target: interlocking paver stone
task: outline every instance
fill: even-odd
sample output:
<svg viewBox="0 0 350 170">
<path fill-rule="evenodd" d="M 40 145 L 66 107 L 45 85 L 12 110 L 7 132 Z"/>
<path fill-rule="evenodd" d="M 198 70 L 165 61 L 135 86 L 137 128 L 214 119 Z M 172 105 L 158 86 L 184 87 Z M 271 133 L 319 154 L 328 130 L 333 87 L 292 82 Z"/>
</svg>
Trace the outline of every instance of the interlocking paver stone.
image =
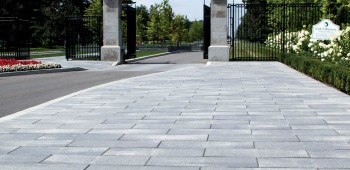
<svg viewBox="0 0 350 170">
<path fill-rule="evenodd" d="M 201 135 L 125 135 L 123 136 L 118 140 L 123 141 L 161 141 L 172 140 L 189 141 L 187 140 L 194 141 L 207 141 L 208 137 L 208 135 L 204 135 L 205 134 Z"/>
<path fill-rule="evenodd" d="M 220 157 L 224 156 L 229 157 L 256 157 L 264 157 L 281 158 L 288 157 L 292 158 L 303 157 L 310 157 L 306 151 L 304 150 L 291 150 L 283 149 L 280 150 L 268 149 L 221 149 L 215 148 L 217 149 L 206 149 L 205 156 L 212 157 Z"/>
<path fill-rule="evenodd" d="M 75 170 L 84 169 L 88 167 L 88 164 L 52 164 L 26 163 L 1 163 L 1 169 L 4 170 L 44 170 L 66 170 Z"/>
<path fill-rule="evenodd" d="M 350 166 L 350 159 L 319 159 L 299 158 L 258 158 L 259 163 L 260 167 L 265 167 L 270 168 L 268 167 L 287 168 L 331 168 L 329 169 L 336 168 L 349 168 Z"/>
<path fill-rule="evenodd" d="M 106 147 L 104 148 L 100 148 L 94 147 L 95 148 L 83 147 L 28 147 L 24 146 L 26 147 L 21 147 L 18 149 L 10 153 L 12 155 L 17 155 L 33 153 L 47 154 L 74 155 L 78 155 L 97 156 L 101 155 L 104 153 L 110 148 Z"/>
<path fill-rule="evenodd" d="M 231 63 L 213 63 L 209 65 L 191 65 L 186 68 L 118 81 L 93 88 L 57 102 L 34 108 L 19 116 L 0 120 L 0 169 L 91 169 L 180 170 L 230 170 L 234 169 L 257 170 L 286 169 L 290 170 L 343 169 L 350 169 L 350 97 L 304 75 L 278 62 L 236 62 Z"/>
<path fill-rule="evenodd" d="M 104 155 L 109 156 L 124 156 L 122 155 L 129 156 L 176 156 L 180 156 L 184 157 L 195 156 L 200 157 L 198 156 L 203 156 L 204 152 L 204 149 L 168 149 L 156 148 L 158 149 L 150 148 L 111 148 L 111 149 L 107 151 Z"/>
<path fill-rule="evenodd" d="M 159 147 L 162 148 L 175 148 L 184 149 L 189 148 L 187 149 L 194 148 L 198 149 L 197 148 L 201 149 L 201 148 L 205 149 L 210 148 L 224 148 L 229 149 L 227 148 L 242 149 L 253 148 L 253 142 L 229 142 L 205 141 L 162 141 L 162 142 Z"/>
<path fill-rule="evenodd" d="M 151 157 L 151 158 L 147 164 L 147 165 L 156 166 L 166 166 L 164 165 L 173 166 L 215 166 L 234 167 L 232 168 L 239 167 L 244 167 L 249 168 L 256 167 L 258 166 L 256 158 L 244 158 L 224 157 Z"/>
<path fill-rule="evenodd" d="M 198 167 L 178 167 L 172 166 L 174 167 L 168 166 L 125 166 L 107 165 L 90 165 L 87 170 L 114 170 L 118 169 L 125 170 L 200 170 L 200 168 Z"/>
</svg>

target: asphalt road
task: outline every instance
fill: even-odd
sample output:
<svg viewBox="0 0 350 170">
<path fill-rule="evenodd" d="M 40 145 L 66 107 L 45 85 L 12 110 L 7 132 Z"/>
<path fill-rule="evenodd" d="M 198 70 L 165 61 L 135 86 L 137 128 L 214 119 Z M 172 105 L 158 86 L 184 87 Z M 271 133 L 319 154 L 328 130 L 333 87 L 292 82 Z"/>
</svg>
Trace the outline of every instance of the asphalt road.
<svg viewBox="0 0 350 170">
<path fill-rule="evenodd" d="M 203 53 L 201 52 L 185 52 L 181 53 L 177 53 L 164 56 L 157 57 L 139 61 L 133 62 L 128 63 L 130 64 L 189 64 L 206 63 L 206 60 L 203 60 Z"/>
<path fill-rule="evenodd" d="M 164 71 L 185 67 L 189 64 L 204 64 L 206 60 L 202 60 L 202 52 L 192 52 L 190 53 L 181 53 L 148 59 L 114 67 L 113 68 L 109 67 L 105 69 L 92 69 L 85 71 L 63 72 L 58 73 L 40 74 L 26 75 L 6 77 L 0 77 L 0 118 L 40 104 L 81 90 L 98 85 L 118 80 Z M 85 65 L 80 62 L 79 67 Z"/>
</svg>

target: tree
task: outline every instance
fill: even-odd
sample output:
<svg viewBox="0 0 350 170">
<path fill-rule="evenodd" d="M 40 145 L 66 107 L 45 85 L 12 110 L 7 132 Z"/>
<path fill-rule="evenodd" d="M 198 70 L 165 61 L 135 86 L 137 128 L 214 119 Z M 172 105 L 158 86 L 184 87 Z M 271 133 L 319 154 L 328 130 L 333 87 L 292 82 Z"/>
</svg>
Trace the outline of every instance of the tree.
<svg viewBox="0 0 350 170">
<path fill-rule="evenodd" d="M 137 19 L 136 17 L 137 23 L 137 41 L 138 43 L 142 43 L 147 40 L 147 22 L 149 22 L 149 13 L 147 7 L 143 5 L 136 7 L 137 15 Z"/>
<path fill-rule="evenodd" d="M 83 15 L 88 16 L 96 16 L 101 15 L 102 17 L 103 11 L 103 4 L 102 0 L 74 0 L 77 1 L 90 1 L 90 4 L 85 8 L 86 10 L 85 9 L 85 14 Z M 122 1 L 123 7 L 127 7 L 125 6 L 131 4 L 135 3 L 131 0 L 124 0 Z"/>
<path fill-rule="evenodd" d="M 347 0 L 317 0 L 321 2 L 323 5 L 322 10 L 323 14 L 323 18 L 331 19 L 333 21 L 337 24 L 342 24 L 349 23 L 350 21 L 350 16 L 349 18 L 350 10 L 350 2 Z"/>
<path fill-rule="evenodd" d="M 203 21 L 193 21 L 189 29 L 189 35 L 190 41 L 198 41 L 203 39 L 204 34 L 203 25 Z"/>
<path fill-rule="evenodd" d="M 31 2 L 33 1 L 28 1 L 20 0 L 22 1 L 14 0 L 3 0 L 0 4 L 0 16 L 5 17 L 18 17 L 24 19 L 30 19 L 30 18 L 33 14 L 34 10 L 37 9 L 38 6 L 40 6 L 41 1 L 37 1 Z"/>
<path fill-rule="evenodd" d="M 72 5 L 73 6 L 79 9 L 80 14 L 81 16 L 84 12 L 86 8 L 90 6 L 91 0 L 70 0 L 70 2 Z"/>
<path fill-rule="evenodd" d="M 74 6 L 69 0 L 51 0 L 50 2 L 44 1 L 41 3 L 40 10 L 40 14 L 37 19 L 35 25 L 35 31 L 33 32 L 33 36 L 40 44 L 44 46 L 51 47 L 57 45 L 63 45 L 65 38 L 65 25 L 61 23 L 64 22 L 66 17 L 72 15 L 80 15 L 79 7 Z"/>
<path fill-rule="evenodd" d="M 24 0 L 4 0 L 4 2 L 0 3 L 0 16 L 15 17 L 20 17 L 18 18 L 29 20 L 30 24 L 30 29 L 32 40 L 31 44 L 34 46 L 44 46 L 63 45 L 65 33 L 64 32 L 65 28 L 63 23 L 65 22 L 65 18 L 70 15 L 81 15 L 85 7 L 89 4 L 89 0 L 49 0 L 51 1 L 43 0 L 28 1 Z"/>
<path fill-rule="evenodd" d="M 267 39 L 269 32 L 269 31 L 266 26 L 265 26 L 268 19 L 267 12 L 268 14 L 267 7 L 267 1 L 265 0 L 248 0 L 248 2 L 246 8 L 246 12 L 242 18 L 241 24 L 238 26 L 237 33 L 237 38 L 253 42 L 258 42 L 262 43 Z"/>
<path fill-rule="evenodd" d="M 160 5 L 159 11 L 160 13 L 160 22 L 158 23 L 160 26 L 159 38 L 161 39 L 163 43 L 167 40 L 171 39 L 170 38 L 170 36 L 169 36 L 171 32 L 173 19 L 174 18 L 174 14 L 172 8 L 169 3 L 169 0 L 163 0 L 163 1 Z"/>
<path fill-rule="evenodd" d="M 102 2 L 101 0 L 91 0 L 91 4 L 86 8 L 85 13 L 84 15 L 87 16 L 102 16 L 103 13 Z"/>
<path fill-rule="evenodd" d="M 350 11 L 350 1 L 348 0 L 286 0 L 286 3 L 314 3 L 323 5 L 322 6 L 321 12 L 322 11 L 322 18 L 325 18 L 333 20 L 334 22 L 338 24 L 349 23 L 350 21 L 349 13 Z M 268 0 L 269 3 L 282 3 L 285 1 L 283 0 Z M 316 12 L 312 10 L 308 12 Z M 302 21 L 305 21 L 305 18 L 303 18 Z M 287 16 L 288 18 L 288 14 L 287 12 Z"/>
<path fill-rule="evenodd" d="M 149 20 L 147 24 L 147 36 L 150 41 L 154 42 L 156 41 L 157 43 L 160 39 L 159 36 L 160 28 L 159 24 L 160 18 L 160 13 L 159 8 L 160 10 L 160 5 L 158 4 L 154 4 L 156 5 L 151 5 L 149 15 Z"/>
<path fill-rule="evenodd" d="M 176 16 L 175 17 L 173 23 L 171 37 L 172 42 L 177 45 L 181 44 L 182 41 L 186 38 L 188 31 L 186 28 L 185 23 L 186 25 L 186 18 L 182 15 L 178 15 Z"/>
</svg>

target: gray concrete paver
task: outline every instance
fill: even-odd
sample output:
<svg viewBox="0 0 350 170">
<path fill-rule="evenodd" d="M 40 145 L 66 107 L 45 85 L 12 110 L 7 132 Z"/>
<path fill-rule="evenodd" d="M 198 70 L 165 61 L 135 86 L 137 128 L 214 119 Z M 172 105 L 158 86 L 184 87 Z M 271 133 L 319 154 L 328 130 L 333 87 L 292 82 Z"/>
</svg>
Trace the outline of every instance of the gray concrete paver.
<svg viewBox="0 0 350 170">
<path fill-rule="evenodd" d="M 102 155 L 109 156 L 159 156 L 179 156 L 183 157 L 196 156 L 203 156 L 204 152 L 204 149 L 171 149 L 153 148 L 112 148 Z"/>
<path fill-rule="evenodd" d="M 260 167 L 265 167 L 294 168 L 331 168 L 329 169 L 336 168 L 344 168 L 348 169 L 350 166 L 350 159 L 317 159 L 297 158 L 258 158 L 259 163 Z"/>
<path fill-rule="evenodd" d="M 350 169 L 350 97 L 293 70 L 278 62 L 239 62 L 237 63 L 213 63 L 209 65 L 190 65 L 176 70 L 123 80 L 100 86 L 42 107 L 35 108 L 20 116 L 0 121 L 0 155 L 1 169 L 125 169 L 206 170 L 250 169 L 255 170 L 280 169 Z"/>
<path fill-rule="evenodd" d="M 145 156 L 139 156 L 135 155 L 131 156 L 127 156 L 123 155 L 124 156 L 101 156 L 96 159 L 92 164 L 112 165 L 117 165 L 134 166 L 141 166 L 146 164 L 150 158 L 151 157 Z"/>
<path fill-rule="evenodd" d="M 211 157 L 215 156 L 216 157 L 250 157 L 257 158 L 255 157 L 264 158 L 268 157 L 275 158 L 295 158 L 302 157 L 306 158 L 310 157 L 306 151 L 307 150 L 291 150 L 283 149 L 279 150 L 273 149 L 206 149 L 205 156 Z"/>
<path fill-rule="evenodd" d="M 87 170 L 114 170 L 118 169 L 125 170 L 200 170 L 200 167 L 178 167 L 172 166 L 174 167 L 168 166 L 125 166 L 107 165 L 90 165 Z"/>
<path fill-rule="evenodd" d="M 241 167 L 253 168 L 258 166 L 257 161 L 255 158 L 244 158 L 224 157 L 152 157 L 148 163 L 147 164 L 147 165 L 158 166 L 170 165 L 171 166 L 221 166 L 230 167 L 234 168 Z"/>
<path fill-rule="evenodd" d="M 31 153 L 51 154 L 70 155 L 78 155 L 97 156 L 101 155 L 104 153 L 110 148 L 106 147 L 104 148 L 100 148 L 94 147 L 95 148 L 83 147 L 29 147 L 23 146 L 25 147 L 21 147 L 11 152 L 10 155 L 19 155 Z"/>
<path fill-rule="evenodd" d="M 207 141 L 208 137 L 208 135 L 124 135 L 118 140 L 123 141 L 153 141 L 164 141 L 173 140 L 190 141 Z"/>
<path fill-rule="evenodd" d="M 88 164 L 52 164 L 26 163 L 1 163 L 1 169 L 4 170 L 44 170 L 66 170 L 82 170 L 88 167 Z"/>
<path fill-rule="evenodd" d="M 159 147 L 160 148 L 171 148 L 188 149 L 193 148 L 204 149 L 213 148 L 240 149 L 247 149 L 254 148 L 253 142 L 232 142 L 214 141 L 162 141 L 162 142 Z"/>
<path fill-rule="evenodd" d="M 316 168 L 230 168 L 214 167 L 201 167 L 201 170 L 319 170 Z"/>
</svg>

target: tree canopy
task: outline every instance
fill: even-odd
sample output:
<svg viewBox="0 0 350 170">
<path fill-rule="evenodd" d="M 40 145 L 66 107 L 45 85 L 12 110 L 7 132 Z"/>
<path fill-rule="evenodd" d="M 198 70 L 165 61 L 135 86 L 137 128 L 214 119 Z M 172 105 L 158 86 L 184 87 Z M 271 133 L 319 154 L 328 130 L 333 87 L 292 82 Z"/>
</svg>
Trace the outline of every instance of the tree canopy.
<svg viewBox="0 0 350 170">
<path fill-rule="evenodd" d="M 242 14 L 241 22 L 237 31 L 237 38 L 246 40 L 248 41 L 264 43 L 268 35 L 274 31 L 282 31 L 286 30 L 291 32 L 301 30 L 304 26 L 309 27 L 323 19 L 330 19 L 339 25 L 344 24 L 350 24 L 350 0 L 248 0 L 246 7 L 242 7 L 245 13 Z M 290 4 L 304 4 L 306 3 L 315 5 L 309 8 L 304 5 L 287 5 Z M 286 7 L 279 5 L 270 6 L 264 4 L 282 4 L 286 3 Z"/>
</svg>

